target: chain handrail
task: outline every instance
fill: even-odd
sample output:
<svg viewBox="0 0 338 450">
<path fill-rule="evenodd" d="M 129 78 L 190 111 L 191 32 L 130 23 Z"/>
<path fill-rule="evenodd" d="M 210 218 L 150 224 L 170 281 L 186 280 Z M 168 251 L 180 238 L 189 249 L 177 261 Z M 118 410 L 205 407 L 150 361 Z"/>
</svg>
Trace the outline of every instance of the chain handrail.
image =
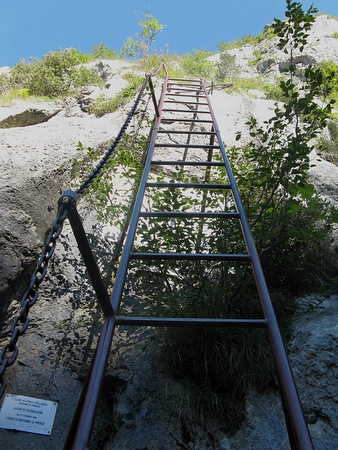
<svg viewBox="0 0 338 450">
<path fill-rule="evenodd" d="M 38 289 L 46 274 L 49 261 L 55 250 L 57 240 L 62 231 L 64 222 L 68 214 L 66 204 L 59 202 L 57 214 L 53 224 L 52 229 L 47 238 L 42 252 L 36 267 L 31 276 L 29 285 L 21 300 L 21 309 L 19 314 L 15 317 L 9 330 L 10 337 L 9 342 L 4 345 L 0 354 L 0 399 L 6 389 L 6 382 L 4 375 L 7 368 L 14 364 L 19 352 L 17 342 L 20 336 L 22 336 L 27 329 L 29 324 L 29 319 L 28 314 L 30 309 L 37 301 L 39 294 Z"/>
<path fill-rule="evenodd" d="M 48 236 L 36 267 L 31 276 L 29 285 L 21 299 L 21 307 L 20 312 L 14 319 L 8 332 L 10 337 L 7 343 L 5 343 L 0 352 L 0 399 L 6 388 L 5 372 L 7 368 L 14 364 L 17 358 L 19 351 L 17 344 L 19 337 L 23 335 L 27 329 L 29 324 L 29 319 L 28 314 L 30 309 L 36 302 L 39 296 L 39 287 L 46 275 L 49 261 L 54 253 L 56 245 L 56 242 L 62 231 L 64 222 L 68 215 L 69 197 L 62 195 L 58 202 L 58 210 L 52 226 L 52 230 Z M 154 73 L 145 73 L 145 79 L 141 87 L 133 106 L 129 112 L 125 121 L 114 141 L 108 149 L 103 157 L 82 183 L 76 191 L 76 195 L 83 195 L 93 182 L 100 175 L 126 131 L 135 113 L 140 101 L 144 94 L 147 84 L 152 88 L 151 77 L 157 75 L 163 66 L 167 77 L 168 73 L 164 59 L 158 69 Z"/>
<path fill-rule="evenodd" d="M 144 91 L 149 80 L 150 75 L 146 73 L 145 79 L 140 89 L 138 96 L 123 125 L 114 141 L 108 149 L 103 157 L 77 190 L 76 192 L 78 195 L 82 195 L 100 174 L 104 168 L 126 131 L 136 111 L 138 105 L 142 97 L 143 97 Z"/>
</svg>

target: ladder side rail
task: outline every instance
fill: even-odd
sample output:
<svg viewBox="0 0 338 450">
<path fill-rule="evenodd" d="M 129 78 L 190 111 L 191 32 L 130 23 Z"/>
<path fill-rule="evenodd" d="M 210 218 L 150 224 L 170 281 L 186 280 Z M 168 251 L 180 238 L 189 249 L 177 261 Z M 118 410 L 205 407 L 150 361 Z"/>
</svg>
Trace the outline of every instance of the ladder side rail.
<svg viewBox="0 0 338 450">
<path fill-rule="evenodd" d="M 136 199 L 133 212 L 130 223 L 124 248 L 122 253 L 114 287 L 111 298 L 111 303 L 115 314 L 117 315 L 119 311 L 124 285 L 128 267 L 129 257 L 132 247 L 137 227 L 139 214 L 141 210 L 144 195 L 147 184 L 148 175 L 151 166 L 151 162 L 155 147 L 155 142 L 157 137 L 157 133 L 160 125 L 165 96 L 167 90 L 168 78 L 167 76 L 164 80 L 161 96 L 159 103 L 159 115 L 156 120 L 152 133 L 147 156 Z"/>
<path fill-rule="evenodd" d="M 305 419 L 292 372 L 284 346 L 271 300 L 258 254 L 239 193 L 226 152 L 212 106 L 210 98 L 207 92 L 205 82 L 203 81 L 204 92 L 209 105 L 211 115 L 224 161 L 237 209 L 241 217 L 241 225 L 248 252 L 251 256 L 253 272 L 263 311 L 267 321 L 267 326 L 272 350 L 280 382 L 281 391 L 285 401 L 286 411 L 286 420 L 290 420 L 292 431 L 294 435 L 294 440 L 297 444 L 297 448 L 301 450 L 309 450 L 313 449 L 313 445 Z M 291 443 L 293 441 L 293 437 L 289 437 Z"/>
<path fill-rule="evenodd" d="M 77 450 L 88 450 L 92 432 L 96 416 L 97 407 L 107 365 L 116 323 L 115 318 L 111 316 L 106 318 L 103 326 L 92 364 L 91 369 L 86 386 L 86 390 L 84 399 L 80 399 L 81 403 L 80 407 L 81 411 L 77 425 L 75 432 L 71 430 L 75 435 L 73 444 L 67 440 L 64 450 L 68 449 Z"/>
</svg>

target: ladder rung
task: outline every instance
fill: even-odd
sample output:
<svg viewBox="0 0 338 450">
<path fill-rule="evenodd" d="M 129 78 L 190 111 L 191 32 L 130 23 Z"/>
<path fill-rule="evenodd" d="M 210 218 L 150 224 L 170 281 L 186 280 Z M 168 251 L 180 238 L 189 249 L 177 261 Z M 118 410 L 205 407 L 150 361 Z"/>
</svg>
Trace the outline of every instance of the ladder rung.
<svg viewBox="0 0 338 450">
<path fill-rule="evenodd" d="M 165 100 L 165 103 L 179 104 L 194 105 L 204 106 L 208 106 L 208 103 L 195 102 L 187 101 L 181 101 L 169 100 Z"/>
<path fill-rule="evenodd" d="M 216 132 L 198 131 L 192 131 L 174 130 L 158 130 L 157 133 L 162 133 L 169 134 L 167 133 L 174 134 L 178 134 L 195 135 L 211 135 L 216 136 Z"/>
<path fill-rule="evenodd" d="M 156 146 L 154 147 L 159 148 L 197 148 L 195 149 L 201 148 L 216 149 L 220 149 L 220 146 L 208 144 L 181 144 L 163 143 L 159 143 L 154 145 Z"/>
<path fill-rule="evenodd" d="M 203 87 L 200 81 L 199 80 L 195 80 L 184 82 L 173 82 L 169 80 L 167 86 L 175 86 L 190 87 L 188 86 L 198 87 L 202 88 Z M 179 81 L 178 79 L 177 81 Z"/>
<path fill-rule="evenodd" d="M 200 80 L 199 80 L 195 78 L 195 79 L 179 78 L 169 78 L 168 80 L 169 82 L 173 81 L 194 82 L 200 82 Z"/>
<path fill-rule="evenodd" d="M 203 89 L 201 88 L 203 88 L 200 82 L 196 82 L 178 83 L 169 81 L 167 85 L 167 86 L 169 89 L 174 86 L 177 86 L 185 88 L 186 87 L 191 87 L 195 88 L 195 87 Z"/>
<path fill-rule="evenodd" d="M 168 85 L 170 86 L 174 85 L 183 86 L 202 86 L 200 81 L 198 80 L 185 80 L 178 78 L 172 78 L 168 80 Z M 175 83 L 175 81 L 181 81 L 181 83 Z"/>
<path fill-rule="evenodd" d="M 211 114 L 210 111 L 199 111 L 189 109 L 185 110 L 173 109 L 168 109 L 166 108 L 161 111 L 165 112 L 188 113 L 206 114 Z"/>
<path fill-rule="evenodd" d="M 173 182 L 147 182 L 145 186 L 150 187 L 167 188 L 165 187 L 174 188 L 190 188 L 211 189 L 232 189 L 231 184 L 221 184 L 199 183 L 193 183 Z"/>
<path fill-rule="evenodd" d="M 140 212 L 139 216 L 142 217 L 164 218 L 168 217 L 175 218 L 225 218 L 223 219 L 232 218 L 240 218 L 240 214 L 237 212 L 223 212 L 225 211 L 219 212 L 182 212 L 176 211 L 164 212 Z"/>
<path fill-rule="evenodd" d="M 167 118 L 162 118 L 161 121 L 161 123 L 167 122 L 172 123 L 172 122 L 176 122 L 199 123 L 213 123 L 213 121 L 212 120 L 194 119 L 190 119 L 172 118 L 173 119 Z"/>
<path fill-rule="evenodd" d="M 168 93 L 165 95 L 172 97 L 181 97 L 198 98 L 204 98 L 204 99 L 206 98 L 205 95 L 192 95 L 188 94 L 172 93 Z"/>
<path fill-rule="evenodd" d="M 198 88 L 197 85 L 195 89 L 191 89 L 175 88 L 171 88 L 169 87 L 167 91 L 168 95 L 172 95 L 171 90 L 171 89 L 176 92 L 174 93 L 185 92 L 202 92 L 202 88 Z"/>
<path fill-rule="evenodd" d="M 150 252 L 148 253 L 144 252 L 131 252 L 129 255 L 130 259 L 137 260 L 192 260 L 219 261 L 250 261 L 250 255 L 246 254 L 222 254 L 186 253 L 160 253 Z"/>
<path fill-rule="evenodd" d="M 203 326 L 226 327 L 232 327 L 230 328 L 239 327 L 264 328 L 268 325 L 266 319 L 224 319 L 202 318 L 180 318 L 140 317 L 134 317 L 116 316 L 115 321 L 116 325 L 145 326 L 194 326 L 198 327 Z"/>
<path fill-rule="evenodd" d="M 150 162 L 153 165 L 170 165 L 197 166 L 224 167 L 224 163 L 222 162 L 217 162 L 197 161 L 184 161 L 182 160 L 178 161 L 158 160 L 154 160 Z"/>
</svg>

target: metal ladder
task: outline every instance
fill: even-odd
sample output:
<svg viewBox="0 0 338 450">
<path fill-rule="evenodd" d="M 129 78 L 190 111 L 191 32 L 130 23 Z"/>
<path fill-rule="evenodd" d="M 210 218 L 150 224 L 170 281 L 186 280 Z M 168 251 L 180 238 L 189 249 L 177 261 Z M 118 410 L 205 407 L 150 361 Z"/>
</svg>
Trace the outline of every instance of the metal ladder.
<svg viewBox="0 0 338 450">
<path fill-rule="evenodd" d="M 167 76 L 164 80 L 161 97 L 156 110 L 156 121 L 153 128 L 146 160 L 115 282 L 111 300 L 113 314 L 107 314 L 87 385 L 81 403 L 82 412 L 73 427 L 74 440 L 71 448 L 78 449 L 87 448 L 94 419 L 100 384 L 96 381 L 103 379 L 113 337 L 115 326 L 120 325 L 155 326 L 195 326 L 267 328 L 268 334 L 277 372 L 291 449 L 309 450 L 313 447 L 283 343 L 254 242 L 227 156 L 210 100 L 207 86 L 203 80 L 171 79 Z M 163 317 L 148 317 L 120 316 L 120 310 L 123 303 L 124 288 L 128 271 L 133 261 L 200 261 L 213 262 L 226 261 L 234 264 L 247 264 L 251 267 L 261 304 L 262 318 L 255 318 Z M 211 220 L 237 221 L 242 233 L 244 251 L 240 252 L 222 253 L 208 252 L 201 248 L 199 252 L 137 251 L 137 232 L 140 222 L 145 221 L 148 225 L 158 221 L 192 220 L 197 222 Z M 192 199 L 200 193 L 201 202 L 199 210 L 153 210 L 145 207 L 145 199 L 151 197 L 148 192 L 176 189 L 189 191 Z M 234 209 L 216 211 L 206 207 L 208 198 L 212 191 L 227 193 L 233 198 Z M 170 173 L 173 167 L 180 171 L 190 171 L 194 176 L 192 182 L 171 179 Z M 214 183 L 210 175 L 213 169 L 223 169 L 228 182 Z M 158 181 L 159 169 L 165 175 Z"/>
</svg>

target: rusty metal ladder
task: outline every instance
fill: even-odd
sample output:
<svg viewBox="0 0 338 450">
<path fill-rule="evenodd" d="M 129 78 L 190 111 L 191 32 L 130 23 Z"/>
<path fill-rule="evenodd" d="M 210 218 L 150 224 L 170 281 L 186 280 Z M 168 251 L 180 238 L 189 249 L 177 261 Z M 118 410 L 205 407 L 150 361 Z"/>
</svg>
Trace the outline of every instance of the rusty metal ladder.
<svg viewBox="0 0 338 450">
<path fill-rule="evenodd" d="M 148 152 L 126 240 L 120 262 L 110 303 L 104 310 L 106 318 L 89 377 L 78 407 L 79 412 L 70 432 L 66 448 L 81 449 L 87 448 L 93 426 L 98 399 L 111 347 L 115 326 L 121 325 L 152 326 L 197 326 L 265 328 L 267 330 L 276 367 L 291 449 L 309 450 L 313 447 L 283 343 L 257 252 L 222 140 L 210 100 L 207 86 L 203 80 L 171 79 L 167 76 L 164 81 L 161 97 L 156 109 L 156 121 L 152 131 Z M 187 318 L 177 317 L 128 317 L 120 315 L 120 308 L 123 303 L 124 288 L 131 261 L 230 261 L 234 264 L 247 264 L 251 266 L 259 297 L 263 316 L 257 319 L 243 318 L 245 319 L 194 317 Z M 198 253 L 144 252 L 137 251 L 137 230 L 141 220 L 172 220 L 185 218 L 194 220 L 215 219 L 239 221 L 246 250 L 241 253 L 207 253 L 202 251 Z M 203 192 L 203 198 L 207 198 L 209 190 L 218 190 L 231 193 L 235 207 L 234 211 L 207 211 L 203 204 L 199 211 L 162 210 L 158 212 L 144 208 L 144 202 L 152 189 L 158 190 L 171 189 L 178 189 Z M 154 176 L 160 168 L 170 174 L 170 166 L 186 170 L 204 170 L 204 177 L 201 181 L 187 182 L 165 179 L 160 181 Z M 210 179 L 210 171 L 214 168 L 224 168 L 227 178 L 227 183 L 213 183 Z"/>
</svg>

